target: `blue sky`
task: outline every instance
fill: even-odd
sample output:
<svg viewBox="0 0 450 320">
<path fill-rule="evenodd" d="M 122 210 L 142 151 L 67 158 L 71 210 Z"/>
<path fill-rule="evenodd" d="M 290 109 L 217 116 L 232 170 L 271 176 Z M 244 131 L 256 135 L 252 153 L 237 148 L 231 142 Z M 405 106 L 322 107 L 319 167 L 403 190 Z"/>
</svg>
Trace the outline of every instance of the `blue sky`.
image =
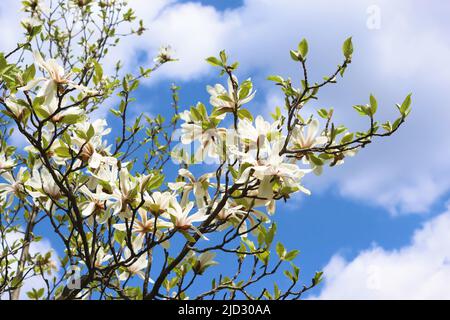
<svg viewBox="0 0 450 320">
<path fill-rule="evenodd" d="M 152 2 L 137 0 L 132 2 L 150 29 L 141 41 L 129 40 L 117 48 L 116 58 L 121 58 L 129 69 L 135 69 L 137 57 L 144 64 L 149 63 L 160 45 L 169 44 L 174 48 L 180 61 L 162 69 L 139 90 L 136 108 L 155 115 L 170 102 L 169 85 L 174 82 L 181 86 L 180 105 L 187 107 L 199 101 L 208 102 L 205 86 L 220 81 L 215 70 L 204 63 L 204 58 L 226 48 L 232 58 L 241 62 L 240 78 L 252 77 L 258 90 L 257 98 L 252 102 L 251 111 L 267 116 L 272 108 L 280 103 L 281 94 L 263 79 L 271 73 L 298 78 L 298 71 L 289 58 L 289 48 L 295 48 L 301 38 L 307 37 L 310 44 L 310 70 L 312 77 L 319 79 L 334 69 L 341 59 L 340 47 L 345 37 L 354 36 L 355 52 L 353 62 L 343 80 L 322 92 L 322 98 L 311 107 L 334 107 L 337 119 L 353 128 L 361 126 L 361 120 L 353 114 L 352 105 L 367 102 L 370 93 L 376 95 L 380 103 L 380 116 L 387 119 L 394 115 L 394 104 L 400 102 L 408 92 L 413 92 L 413 112 L 405 128 L 394 137 L 378 141 L 339 168 L 325 171 L 322 176 L 309 178 L 304 182 L 314 193 L 309 197 L 300 195 L 287 204 L 279 206 L 276 217 L 280 238 L 288 247 L 302 250 L 298 260 L 305 282 L 316 270 L 326 270 L 326 281 L 311 294 L 320 298 L 450 298 L 450 293 L 444 288 L 450 281 L 449 255 L 450 251 L 450 213 L 447 208 L 450 189 L 450 142 L 447 128 L 450 120 L 449 97 L 446 93 L 450 84 L 449 68 L 450 45 L 447 40 L 450 25 L 447 21 L 450 4 L 442 1 L 427 3 L 420 1 L 288 1 L 249 0 L 239 1 L 184 1 L 157 0 Z M 0 27 L 11 27 L 14 17 L 6 16 L 3 4 L 0 8 Z M 15 30 L 11 30 L 1 44 L 1 50 L 12 44 Z M 380 23 L 373 29 L 373 18 Z"/>
</svg>

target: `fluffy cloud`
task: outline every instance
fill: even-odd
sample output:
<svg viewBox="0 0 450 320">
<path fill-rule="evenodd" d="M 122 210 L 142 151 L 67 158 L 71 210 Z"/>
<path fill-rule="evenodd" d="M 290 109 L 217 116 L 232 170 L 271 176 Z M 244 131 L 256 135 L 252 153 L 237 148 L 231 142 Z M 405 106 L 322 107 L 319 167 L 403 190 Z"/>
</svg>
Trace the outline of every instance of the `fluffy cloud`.
<svg viewBox="0 0 450 320">
<path fill-rule="evenodd" d="M 447 286 L 450 281 L 450 238 L 448 232 L 450 228 L 450 210 L 447 211 L 424 224 L 422 228 L 416 231 L 412 239 L 411 244 L 398 250 L 389 251 L 376 246 L 360 253 L 357 257 L 350 261 L 346 261 L 342 256 L 338 255 L 333 257 L 324 270 L 326 276 L 323 288 L 318 296 L 313 298 L 324 299 L 450 299 L 450 293 Z"/>
</svg>

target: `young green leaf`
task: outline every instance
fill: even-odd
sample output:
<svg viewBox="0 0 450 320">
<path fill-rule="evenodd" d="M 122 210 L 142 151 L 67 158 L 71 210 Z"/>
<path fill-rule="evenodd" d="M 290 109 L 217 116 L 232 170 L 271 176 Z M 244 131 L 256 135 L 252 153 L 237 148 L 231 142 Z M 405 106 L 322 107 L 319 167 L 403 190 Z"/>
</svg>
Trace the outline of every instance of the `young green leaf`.
<svg viewBox="0 0 450 320">
<path fill-rule="evenodd" d="M 345 40 L 343 45 L 342 50 L 344 55 L 347 60 L 350 60 L 352 56 L 354 48 L 353 49 L 352 37 L 349 37 L 349 38 Z"/>
</svg>

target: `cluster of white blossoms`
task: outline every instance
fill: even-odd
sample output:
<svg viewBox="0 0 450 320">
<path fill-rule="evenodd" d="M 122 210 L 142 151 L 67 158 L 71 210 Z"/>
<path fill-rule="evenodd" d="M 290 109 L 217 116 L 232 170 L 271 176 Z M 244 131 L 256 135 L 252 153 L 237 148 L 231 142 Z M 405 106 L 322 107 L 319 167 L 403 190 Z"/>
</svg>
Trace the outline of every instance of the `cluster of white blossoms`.
<svg viewBox="0 0 450 320">
<path fill-rule="evenodd" d="M 242 237 L 246 237 L 248 228 L 262 222 L 269 222 L 269 216 L 256 208 L 265 208 L 270 215 L 274 212 L 276 200 L 286 199 L 294 192 L 310 193 L 302 184 L 302 177 L 318 168 L 306 157 L 291 156 L 284 151 L 288 149 L 302 151 L 329 143 L 329 137 L 319 131 L 319 122 L 314 118 L 297 125 L 289 135 L 284 134 L 281 118 L 269 122 L 259 116 L 253 121 L 249 112 L 242 107 L 255 96 L 250 78 L 240 84 L 234 76 L 228 81 L 228 90 L 219 84 L 207 88 L 213 110 L 209 115 L 206 107 L 201 103 L 180 114 L 182 145 L 200 144 L 192 157 L 188 154 L 180 155 L 180 148 L 174 148 L 173 157 L 184 159 L 187 165 L 178 171 L 176 182 L 168 182 L 166 191 L 161 191 L 163 178 L 159 173 L 133 174 L 133 163 L 120 162 L 105 138 L 111 131 L 104 119 L 88 122 L 88 114 L 79 104 L 68 104 L 67 96 L 60 97 L 61 89 L 78 94 L 78 98 L 95 95 L 96 91 L 87 88 L 75 82 L 55 60 L 44 60 L 39 53 L 34 53 L 35 61 L 43 76 L 32 79 L 18 91 L 27 94 L 33 91 L 37 100 L 34 112 L 43 125 L 40 131 L 39 143 L 24 148 L 30 155 L 34 155 L 32 165 L 21 166 L 4 154 L 0 154 L 0 174 L 4 181 L 0 185 L 0 204 L 7 207 L 14 205 L 14 198 L 28 199 L 51 214 L 68 205 L 70 200 L 68 194 L 77 200 L 77 209 L 88 224 L 104 224 L 113 216 L 113 228 L 118 232 L 132 235 L 132 241 L 123 241 L 123 259 L 129 263 L 118 279 L 124 280 L 133 275 L 144 276 L 142 270 L 146 267 L 148 257 L 145 253 L 137 257 L 131 253 L 142 249 L 146 237 L 150 234 L 164 245 L 170 240 L 170 234 L 179 232 L 188 238 L 196 234 L 208 241 L 201 224 L 215 211 L 214 219 L 208 222 L 216 225 L 217 232 L 229 228 L 237 228 Z M 29 114 L 28 108 L 18 94 L 5 99 L 9 111 L 17 121 L 25 123 Z M 195 174 L 188 167 L 207 158 L 217 158 L 228 170 Z M 102 267 L 112 256 L 102 248 L 97 255 L 96 267 Z M 222 126 L 228 115 L 234 116 L 234 124 L 229 128 Z M 70 176 L 72 188 L 66 187 Z M 230 187 L 234 188 L 232 194 L 226 193 Z M 64 126 L 64 133 L 57 130 Z M 44 152 L 49 157 L 41 157 Z"/>
<path fill-rule="evenodd" d="M 206 107 L 201 103 L 181 114 L 182 123 L 180 133 L 181 144 L 174 149 L 174 157 L 189 164 L 201 163 L 208 158 L 216 159 L 216 163 L 224 163 L 233 168 L 234 183 L 242 189 L 246 189 L 245 196 L 240 197 L 229 210 L 234 210 L 235 206 L 245 209 L 265 206 L 270 214 L 274 212 L 276 200 L 289 197 L 291 193 L 300 191 L 306 194 L 311 194 L 302 184 L 302 179 L 306 174 L 311 172 L 320 173 L 324 162 L 319 165 L 309 160 L 308 151 L 316 147 L 323 147 L 330 141 L 330 137 L 319 129 L 319 120 L 311 118 L 295 126 L 290 134 L 285 134 L 282 123 L 282 119 L 274 117 L 272 122 L 267 121 L 261 116 L 257 116 L 254 121 L 250 114 L 242 106 L 252 100 L 255 94 L 252 90 L 252 85 L 250 79 L 239 85 L 237 77 L 233 76 L 228 82 L 228 91 L 220 84 L 207 87 L 213 111 L 208 115 Z M 187 182 L 183 182 L 182 186 L 194 191 L 195 196 L 198 206 L 205 206 L 205 200 L 209 200 L 208 187 L 217 187 L 209 182 L 209 178 L 215 176 L 216 172 L 204 174 L 198 181 L 188 170 L 182 169 L 179 173 L 179 177 L 185 177 Z M 228 115 L 236 115 L 237 121 L 228 127 L 221 126 Z M 293 150 L 304 156 L 292 156 L 293 152 L 286 154 L 285 150 Z M 181 185 L 175 184 L 170 187 L 175 190 Z M 353 155 L 348 152 L 347 156 Z"/>
</svg>

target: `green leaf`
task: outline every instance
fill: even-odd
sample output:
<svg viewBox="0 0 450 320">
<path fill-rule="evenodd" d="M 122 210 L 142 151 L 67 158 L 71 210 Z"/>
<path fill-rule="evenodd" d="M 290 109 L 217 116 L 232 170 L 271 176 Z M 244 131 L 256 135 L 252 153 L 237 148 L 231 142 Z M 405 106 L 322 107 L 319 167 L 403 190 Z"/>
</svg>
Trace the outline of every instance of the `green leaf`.
<svg viewBox="0 0 450 320">
<path fill-rule="evenodd" d="M 328 118 L 328 111 L 325 109 L 319 109 L 317 112 L 320 117 L 326 119 Z"/>
<path fill-rule="evenodd" d="M 22 76 L 22 81 L 23 79 L 24 83 L 27 83 L 34 78 L 36 73 L 36 69 L 34 64 L 31 64 L 24 72 Z"/>
<path fill-rule="evenodd" d="M 203 116 L 202 115 L 197 108 L 193 107 L 191 107 L 190 110 L 191 115 L 194 120 L 197 121 L 201 121 L 203 120 Z"/>
<path fill-rule="evenodd" d="M 363 116 L 367 116 L 368 114 L 367 106 L 361 105 L 356 105 L 352 107 L 359 113 L 359 114 Z"/>
<path fill-rule="evenodd" d="M 86 132 L 87 138 L 87 140 L 89 140 L 94 136 L 95 132 L 95 130 L 93 126 L 91 125 L 93 124 L 91 124 L 88 129 L 87 134 Z"/>
<path fill-rule="evenodd" d="M 403 116 L 407 116 L 410 113 L 411 109 L 411 98 L 412 94 L 409 94 L 405 99 L 400 107 L 400 112 Z"/>
<path fill-rule="evenodd" d="M 267 80 L 276 82 L 277 83 L 283 83 L 284 81 L 284 79 L 280 76 L 274 75 L 272 75 L 268 77 Z"/>
<path fill-rule="evenodd" d="M 281 109 L 278 105 L 275 109 L 275 113 L 271 113 L 271 117 L 276 121 L 280 119 L 282 115 L 281 110 Z"/>
<path fill-rule="evenodd" d="M 122 244 L 124 241 L 126 236 L 126 232 L 124 231 L 120 231 L 116 229 L 114 233 L 114 239 L 117 243 Z"/>
<path fill-rule="evenodd" d="M 239 109 L 238 113 L 238 117 L 241 119 L 248 119 L 249 121 L 253 121 L 253 117 L 249 110 L 242 108 L 240 109 Z"/>
<path fill-rule="evenodd" d="M 286 254 L 286 250 L 284 246 L 281 242 L 278 242 L 276 246 L 276 252 L 280 259 L 283 259 L 284 258 Z"/>
<path fill-rule="evenodd" d="M 93 80 L 96 85 L 102 80 L 103 76 L 103 69 L 100 63 L 99 63 L 95 60 L 93 61 L 94 65 L 94 75 Z"/>
<path fill-rule="evenodd" d="M 268 247 L 269 246 L 270 246 L 273 241 L 276 231 L 277 228 L 275 222 L 271 227 L 267 233 L 265 237 L 265 241 Z"/>
<path fill-rule="evenodd" d="M 240 100 L 241 100 L 247 97 L 249 94 L 253 86 L 252 82 L 248 80 L 246 81 L 244 81 L 241 85 L 238 96 Z"/>
<path fill-rule="evenodd" d="M 296 258 L 299 253 L 299 250 L 293 250 L 289 252 L 285 255 L 285 260 L 288 261 L 290 261 Z"/>
<path fill-rule="evenodd" d="M 314 165 L 318 166 L 322 166 L 324 164 L 322 160 L 314 155 L 315 154 L 310 153 L 309 155 L 308 153 L 308 158 Z"/>
<path fill-rule="evenodd" d="M 347 60 L 350 60 L 352 56 L 354 48 L 353 49 L 352 37 L 348 37 L 344 42 L 343 47 L 342 45 L 342 50 L 344 55 Z"/>
<path fill-rule="evenodd" d="M 298 53 L 296 51 L 290 50 L 290 54 L 291 58 L 295 61 L 300 61 L 299 56 L 298 58 Z"/>
<path fill-rule="evenodd" d="M 352 133 L 348 133 L 344 135 L 341 141 L 341 144 L 345 144 L 351 142 L 353 140 L 354 136 L 354 134 Z"/>
<path fill-rule="evenodd" d="M 71 155 L 70 152 L 68 148 L 64 146 L 61 146 L 57 148 L 53 151 L 55 152 L 57 156 L 64 158 L 68 158 L 72 156 Z"/>
<path fill-rule="evenodd" d="M 308 53 L 309 48 L 308 47 L 308 43 L 306 39 L 304 37 L 300 43 L 299 43 L 298 47 L 298 51 L 300 54 L 303 60 L 305 59 Z"/>
<path fill-rule="evenodd" d="M 227 56 L 225 52 L 225 50 L 221 50 L 223 51 L 220 51 L 220 57 L 223 65 L 226 65 L 227 61 Z"/>
<path fill-rule="evenodd" d="M 371 113 L 373 116 L 376 112 L 378 108 L 378 104 L 376 99 L 371 93 L 370 98 L 370 105 Z"/>
<path fill-rule="evenodd" d="M 322 271 L 320 272 L 316 272 L 314 277 L 312 281 L 314 286 L 318 284 L 322 281 L 323 272 Z"/>
<path fill-rule="evenodd" d="M 208 57 L 206 60 L 207 62 L 213 66 L 223 66 L 222 62 L 218 59 L 215 57 Z"/>
</svg>

